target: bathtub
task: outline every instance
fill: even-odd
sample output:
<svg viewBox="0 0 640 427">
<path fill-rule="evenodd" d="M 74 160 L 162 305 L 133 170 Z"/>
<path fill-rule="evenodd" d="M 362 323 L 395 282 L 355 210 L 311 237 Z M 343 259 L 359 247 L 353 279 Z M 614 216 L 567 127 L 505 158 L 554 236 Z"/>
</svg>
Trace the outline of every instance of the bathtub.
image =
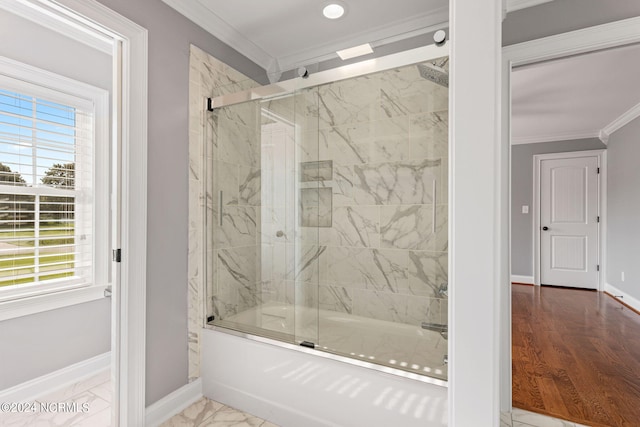
<svg viewBox="0 0 640 427">
<path fill-rule="evenodd" d="M 259 416 L 283 427 L 309 427 L 332 426 L 336 427 L 447 426 L 447 397 L 445 357 L 448 343 L 439 333 L 408 325 L 366 318 L 350 314 L 275 303 L 267 303 L 237 314 L 202 331 L 202 351 L 201 370 L 204 396 Z M 297 344 L 302 340 L 315 344 L 315 350 Z"/>
<path fill-rule="evenodd" d="M 304 341 L 314 344 L 317 350 L 333 353 L 372 363 L 402 370 L 443 380 L 447 380 L 447 368 L 445 360 L 447 353 L 447 341 L 440 333 L 423 329 L 418 325 L 411 325 L 363 317 L 351 314 L 301 306 L 276 303 L 266 303 L 231 316 L 217 325 L 235 330 L 241 330 L 256 335 L 266 336 L 290 343 L 297 343 Z"/>
</svg>

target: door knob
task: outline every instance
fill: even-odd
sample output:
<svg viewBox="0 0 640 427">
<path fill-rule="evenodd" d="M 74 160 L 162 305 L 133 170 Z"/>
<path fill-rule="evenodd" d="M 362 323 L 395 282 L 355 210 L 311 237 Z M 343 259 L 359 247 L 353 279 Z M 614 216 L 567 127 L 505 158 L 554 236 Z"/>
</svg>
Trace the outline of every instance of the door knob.
<svg viewBox="0 0 640 427">
<path fill-rule="evenodd" d="M 549 227 L 545 226 L 541 228 L 543 229 L 542 230 L 546 231 L 549 230 Z"/>
</svg>

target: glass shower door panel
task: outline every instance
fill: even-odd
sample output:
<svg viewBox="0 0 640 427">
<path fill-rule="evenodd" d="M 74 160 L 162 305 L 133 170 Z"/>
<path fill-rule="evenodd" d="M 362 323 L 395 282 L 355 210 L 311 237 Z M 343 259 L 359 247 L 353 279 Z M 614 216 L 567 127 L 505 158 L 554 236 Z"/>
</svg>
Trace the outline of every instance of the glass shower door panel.
<svg viewBox="0 0 640 427">
<path fill-rule="evenodd" d="M 318 117 L 318 161 L 332 169 L 331 179 L 320 182 L 329 189 L 330 220 L 318 228 L 319 245 L 324 248 L 324 264 L 318 278 L 319 339 L 317 348 L 364 361 L 440 378 L 446 378 L 447 320 L 447 254 L 448 72 L 448 57 L 318 86 Z"/>
<path fill-rule="evenodd" d="M 261 205 L 260 228 L 261 259 L 260 264 L 262 283 L 261 325 L 265 330 L 274 332 L 290 342 L 294 342 L 295 308 L 294 284 L 291 279 L 296 250 L 295 237 L 295 171 L 294 167 L 295 151 L 295 125 L 293 121 L 293 100 L 290 96 L 276 99 L 261 101 L 261 184 L 260 193 Z"/>
<path fill-rule="evenodd" d="M 319 277 L 324 257 L 325 247 L 320 244 L 319 231 L 327 220 L 328 213 L 326 203 L 326 190 L 324 186 L 324 177 L 320 175 L 318 156 L 318 105 L 317 88 L 297 90 L 294 95 L 296 130 L 296 150 L 294 159 L 295 179 L 295 232 L 296 248 L 292 274 L 293 284 L 295 291 L 295 311 L 296 315 L 295 334 L 296 343 L 311 347 L 315 346 L 318 341 L 319 322 L 318 317 L 318 307 Z"/>
</svg>

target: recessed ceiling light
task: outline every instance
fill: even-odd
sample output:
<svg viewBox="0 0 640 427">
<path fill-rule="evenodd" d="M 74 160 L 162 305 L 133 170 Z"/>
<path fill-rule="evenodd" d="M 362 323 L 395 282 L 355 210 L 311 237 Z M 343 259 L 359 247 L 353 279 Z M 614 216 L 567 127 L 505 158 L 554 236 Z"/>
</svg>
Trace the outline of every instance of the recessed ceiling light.
<svg viewBox="0 0 640 427">
<path fill-rule="evenodd" d="M 368 54 L 373 53 L 373 49 L 369 43 L 366 43 L 361 45 L 337 51 L 336 52 L 341 59 L 345 60 Z"/>
<path fill-rule="evenodd" d="M 337 19 L 343 16 L 345 12 L 345 7 L 337 3 L 330 3 L 323 8 L 323 14 L 326 18 L 331 19 Z"/>
</svg>

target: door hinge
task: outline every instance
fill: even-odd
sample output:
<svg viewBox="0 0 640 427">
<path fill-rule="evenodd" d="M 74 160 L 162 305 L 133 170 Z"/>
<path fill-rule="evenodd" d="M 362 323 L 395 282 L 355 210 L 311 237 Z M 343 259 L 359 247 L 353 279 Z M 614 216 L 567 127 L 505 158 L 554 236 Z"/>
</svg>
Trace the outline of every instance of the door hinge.
<svg viewBox="0 0 640 427">
<path fill-rule="evenodd" d="M 121 249 L 114 249 L 112 252 L 112 261 L 117 262 L 121 262 Z"/>
<path fill-rule="evenodd" d="M 599 224 L 600 220 L 600 216 L 597 216 L 597 221 Z"/>
<path fill-rule="evenodd" d="M 601 168 L 597 167 L 597 174 L 600 174 L 600 169 Z"/>
<path fill-rule="evenodd" d="M 596 270 L 599 271 L 600 271 L 600 267 L 601 266 L 597 265 Z"/>
</svg>

